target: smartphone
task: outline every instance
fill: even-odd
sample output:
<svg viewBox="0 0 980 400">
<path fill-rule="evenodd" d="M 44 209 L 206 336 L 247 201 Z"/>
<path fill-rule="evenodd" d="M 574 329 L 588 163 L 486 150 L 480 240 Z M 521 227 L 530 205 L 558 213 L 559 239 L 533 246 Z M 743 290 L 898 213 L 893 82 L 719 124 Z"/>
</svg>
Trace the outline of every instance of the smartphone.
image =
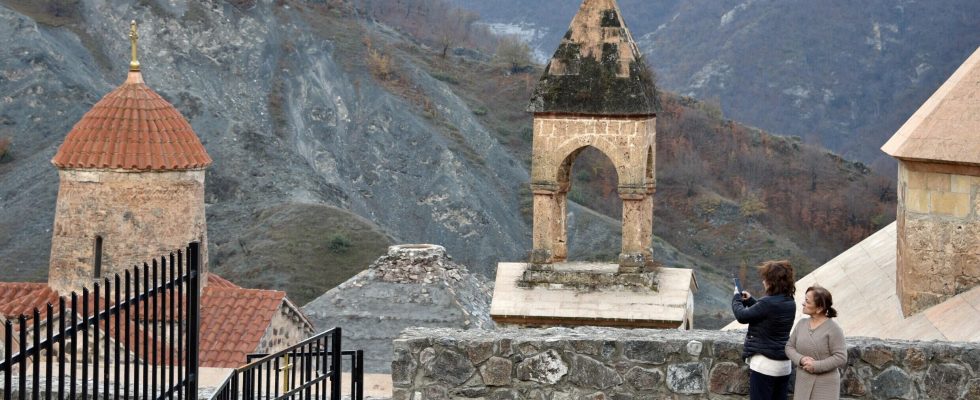
<svg viewBox="0 0 980 400">
<path fill-rule="evenodd" d="M 733 280 L 735 287 L 735 288 L 738 293 L 742 293 L 743 291 L 739 278 L 733 276 Z"/>
</svg>

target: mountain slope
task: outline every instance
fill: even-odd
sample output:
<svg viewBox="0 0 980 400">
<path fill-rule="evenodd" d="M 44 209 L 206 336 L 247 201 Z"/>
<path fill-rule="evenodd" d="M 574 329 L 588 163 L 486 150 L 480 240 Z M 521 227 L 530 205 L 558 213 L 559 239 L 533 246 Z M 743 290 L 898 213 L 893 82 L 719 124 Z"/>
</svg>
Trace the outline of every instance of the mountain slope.
<svg viewBox="0 0 980 400">
<path fill-rule="evenodd" d="M 366 267 L 390 243 L 428 242 L 443 245 L 473 271 L 492 277 L 496 262 L 524 260 L 530 243 L 529 141 L 531 116 L 523 110 L 540 72 L 533 67 L 515 71 L 475 48 L 457 47 L 447 54 L 402 29 L 353 11 L 351 4 L 339 1 L 59 1 L 35 3 L 0 0 L 0 94 L 0 137 L 12 137 L 11 153 L 0 161 L 0 267 L 5 280 L 45 280 L 58 175 L 48 162 L 72 125 L 96 100 L 123 81 L 128 61 L 128 20 L 141 21 L 141 61 L 146 81 L 187 116 L 215 162 L 207 175 L 206 199 L 212 269 L 243 285 L 287 290 L 294 299 L 308 299 Z M 880 196 L 880 186 L 866 168 L 794 139 L 776 136 L 723 119 L 717 107 L 681 96 L 665 95 L 658 123 L 658 179 L 655 256 L 666 265 L 695 268 L 703 288 L 697 299 L 700 322 L 724 311 L 728 277 L 736 268 L 771 258 L 790 258 L 804 270 L 819 264 L 872 230 L 894 210 L 894 199 Z M 570 252 L 577 259 L 612 260 L 619 249 L 618 200 L 613 170 L 585 154 L 575 165 L 572 198 L 588 207 L 570 206 Z M 24 4 L 55 4 L 62 8 L 32 8 Z"/>
<path fill-rule="evenodd" d="M 377 83 L 364 66 L 364 52 L 351 52 L 344 47 L 360 48 L 363 30 L 354 20 L 336 17 L 333 10 L 318 4 L 260 2 L 243 10 L 228 2 L 84 1 L 75 4 L 76 27 L 45 25 L 9 7 L 0 6 L 3 38 L 0 88 L 6 99 L 0 118 L 14 145 L 0 167 L 2 209 L 0 213 L 0 252 L 11 264 L 4 264 L 5 279 L 44 279 L 57 186 L 57 171 L 48 162 L 74 122 L 105 93 L 125 80 L 128 19 L 141 21 L 141 61 L 147 83 L 177 106 L 189 119 L 215 162 L 208 172 L 206 200 L 213 267 L 218 273 L 234 269 L 221 258 L 227 246 L 238 247 L 238 236 L 262 223 L 252 216 L 283 204 L 327 204 L 371 220 L 397 241 L 440 243 L 485 274 L 499 257 L 512 260 L 522 257 L 529 228 L 519 216 L 517 190 L 528 179 L 526 171 L 481 127 L 467 107 L 435 79 L 408 67 L 405 75 L 436 105 L 442 117 L 438 121 L 424 117 L 419 108 Z M 74 30 L 82 29 L 106 54 L 96 56 Z M 481 149 L 477 160 L 459 150 L 460 145 Z M 328 236 L 333 228 L 325 227 L 314 235 Z M 101 67 L 97 59 L 121 60 Z M 448 126 L 460 134 L 449 138 Z"/>
<path fill-rule="evenodd" d="M 619 0 L 624 17 L 666 90 L 718 102 L 726 116 L 766 130 L 808 138 L 845 156 L 871 162 L 887 158 L 877 149 L 980 44 L 979 2 L 968 0 L 917 1 L 913 0 L 828 1 L 780 0 L 723 0 L 663 1 Z M 490 22 L 522 27 L 535 46 L 550 56 L 581 1 L 577 0 L 544 0 L 531 3 L 511 0 L 454 0 L 459 4 L 478 12 Z"/>
</svg>

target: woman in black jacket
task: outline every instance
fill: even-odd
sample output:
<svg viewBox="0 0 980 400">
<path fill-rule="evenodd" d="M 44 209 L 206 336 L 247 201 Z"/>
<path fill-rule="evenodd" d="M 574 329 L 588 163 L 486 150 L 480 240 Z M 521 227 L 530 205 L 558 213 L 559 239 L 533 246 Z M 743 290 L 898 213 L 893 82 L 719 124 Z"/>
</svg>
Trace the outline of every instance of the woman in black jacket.
<svg viewBox="0 0 980 400">
<path fill-rule="evenodd" d="M 795 282 L 793 266 L 786 260 L 764 262 L 760 269 L 760 273 L 767 296 L 756 300 L 749 292 L 735 293 L 732 302 L 733 312 L 738 322 L 749 325 L 742 356 L 750 366 L 750 400 L 785 400 L 787 396 L 789 378 L 792 367 L 784 349 L 793 325 L 795 314 L 795 303 L 793 297 L 795 293 Z"/>
</svg>

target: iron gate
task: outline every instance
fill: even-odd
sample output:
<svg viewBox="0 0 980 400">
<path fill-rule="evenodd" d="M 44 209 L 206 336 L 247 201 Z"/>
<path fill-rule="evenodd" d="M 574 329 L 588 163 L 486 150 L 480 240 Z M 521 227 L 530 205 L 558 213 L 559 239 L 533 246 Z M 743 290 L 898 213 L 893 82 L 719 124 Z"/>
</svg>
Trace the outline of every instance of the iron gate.
<svg viewBox="0 0 980 400">
<path fill-rule="evenodd" d="M 4 356 L 0 364 L 4 399 L 40 399 L 42 395 L 47 399 L 113 399 L 140 397 L 144 399 L 196 399 L 198 388 L 199 281 L 200 253 L 199 243 L 190 243 L 186 249 L 127 271 L 122 278 L 118 275 L 83 290 L 80 296 L 76 293 L 59 299 L 57 307 L 49 303 L 43 310 L 35 309 L 30 317 L 22 315 L 14 322 L 8 319 L 3 325 Z"/>
</svg>

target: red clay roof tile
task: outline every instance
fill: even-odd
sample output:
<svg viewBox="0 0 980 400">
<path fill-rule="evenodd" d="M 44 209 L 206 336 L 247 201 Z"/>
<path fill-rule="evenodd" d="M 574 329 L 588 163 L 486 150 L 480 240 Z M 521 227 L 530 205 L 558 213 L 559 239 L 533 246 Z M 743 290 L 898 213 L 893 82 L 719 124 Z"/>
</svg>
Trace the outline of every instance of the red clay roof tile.
<svg viewBox="0 0 980 400">
<path fill-rule="evenodd" d="M 208 285 L 203 291 L 201 299 L 201 313 L 200 358 L 201 366 L 226 368 L 239 367 L 245 364 L 246 355 L 256 351 L 273 318 L 285 301 L 285 292 L 229 287 L 232 283 L 211 273 Z"/>
<path fill-rule="evenodd" d="M 241 288 L 241 287 L 228 280 L 221 277 L 213 273 L 209 273 L 207 280 L 208 281 L 207 286 L 209 287 L 232 288 Z"/>
<path fill-rule="evenodd" d="M 59 168 L 131 169 L 159 171 L 207 168 L 212 161 L 191 126 L 178 110 L 147 86 L 143 81 L 139 72 L 130 72 L 127 81 L 93 106 L 72 129 L 52 161 Z"/>
<path fill-rule="evenodd" d="M 200 320 L 200 366 L 226 368 L 239 367 L 245 364 L 246 355 L 256 351 L 274 316 L 287 300 L 285 292 L 269 290 L 245 289 L 214 274 L 210 274 L 200 300 L 201 311 Z M 43 283 L 12 283 L 0 282 L 0 316 L 15 318 L 22 314 L 30 315 L 35 307 L 41 309 L 48 303 L 57 304 L 59 295 Z M 137 336 L 142 336 L 142 324 L 132 320 L 128 322 L 131 344 Z M 169 348 L 164 344 L 154 340 L 152 345 L 162 354 L 168 353 Z M 110 332 L 114 338 L 120 337 L 114 328 L 116 316 L 110 319 Z M 93 295 L 90 301 L 90 310 L 94 312 L 96 300 L 104 307 L 101 299 Z M 147 318 L 141 302 L 139 309 L 140 319 Z M 169 298 L 166 303 L 158 305 L 169 314 Z M 136 319 L 135 311 L 129 316 Z M 165 358 L 157 362 L 166 363 Z M 150 310 L 152 320 L 153 310 Z"/>
<path fill-rule="evenodd" d="M 0 316 L 10 319 L 16 318 L 22 315 L 32 316 L 33 310 L 36 308 L 43 311 L 47 303 L 50 303 L 57 306 L 59 297 L 58 294 L 44 283 L 0 282 Z"/>
</svg>

